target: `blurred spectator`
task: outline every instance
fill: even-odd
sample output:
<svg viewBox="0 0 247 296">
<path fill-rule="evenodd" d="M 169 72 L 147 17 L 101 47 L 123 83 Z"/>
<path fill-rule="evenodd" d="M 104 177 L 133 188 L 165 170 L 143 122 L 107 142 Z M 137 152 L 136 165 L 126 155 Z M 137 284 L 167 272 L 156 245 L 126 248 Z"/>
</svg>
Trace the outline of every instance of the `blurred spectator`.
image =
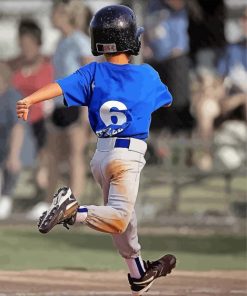
<svg viewBox="0 0 247 296">
<path fill-rule="evenodd" d="M 167 109 L 163 108 L 154 113 L 152 121 L 152 129 L 159 129 L 166 126 L 173 133 L 181 131 L 190 131 L 193 126 L 193 119 L 189 112 L 190 104 L 189 77 L 189 64 L 188 53 L 189 49 L 188 22 L 188 16 L 184 0 L 161 0 L 157 1 L 148 1 L 148 14 L 146 26 L 146 42 L 151 51 L 145 50 L 146 54 L 146 58 L 159 73 L 162 81 L 167 85 L 172 94 L 174 99 L 172 107 Z"/>
<path fill-rule="evenodd" d="M 189 30 L 188 30 L 190 38 L 190 55 L 195 64 L 196 68 L 203 67 L 209 70 L 214 71 L 216 64 L 217 58 L 221 53 L 224 48 L 226 42 L 224 33 L 225 13 L 225 9 L 224 0 L 216 0 L 212 1 L 204 0 L 188 0 L 187 4 L 189 15 Z"/>
<path fill-rule="evenodd" d="M 241 25 L 243 29 L 243 37 L 238 43 L 227 45 L 223 54 L 219 60 L 217 71 L 213 72 L 202 68 L 197 71 L 199 72 L 197 85 L 194 81 L 194 89 L 193 104 L 197 121 L 197 134 L 206 145 L 210 146 L 214 137 L 214 130 L 227 120 L 246 120 L 247 102 L 247 90 L 246 86 L 247 76 L 247 24 L 247 9 L 241 18 Z M 199 159 L 198 166 L 204 170 L 208 170 L 212 168 L 213 162 L 210 149 L 205 149 L 205 154 Z"/>
<path fill-rule="evenodd" d="M 206 1 L 208 0 L 189 0 L 187 4 L 189 16 L 189 26 L 188 30 L 190 37 L 190 56 L 195 70 L 193 78 L 191 82 L 192 94 L 192 108 L 193 114 L 196 119 L 196 134 L 204 146 L 202 153 L 199 158 L 194 160 L 198 167 L 203 170 L 211 170 L 213 162 L 211 151 L 211 145 L 213 138 L 214 125 L 215 119 L 219 116 L 221 112 L 219 104 L 220 100 L 224 97 L 224 89 L 215 72 L 217 59 L 220 54 L 223 50 L 225 43 L 224 29 L 225 11 L 224 0 Z"/>
<path fill-rule="evenodd" d="M 42 34 L 41 29 L 35 21 L 30 19 L 24 19 L 19 22 L 18 32 L 20 51 L 20 56 L 9 62 L 14 72 L 12 81 L 15 88 L 20 92 L 23 97 L 25 97 L 47 84 L 53 81 L 54 77 L 53 72 L 53 67 L 48 59 L 41 54 L 42 38 Z M 37 162 L 36 184 L 39 190 L 44 190 L 47 185 L 47 171 L 46 166 L 47 164 L 45 147 L 47 134 L 45 124 L 45 108 L 45 104 L 40 103 L 33 106 L 30 111 L 29 121 L 36 144 L 37 157 L 38 163 Z"/>
<path fill-rule="evenodd" d="M 226 78 L 228 79 L 227 83 L 233 87 L 237 88 L 239 92 L 243 92 L 247 93 L 247 82 L 246 84 L 247 78 L 247 7 L 244 12 L 239 21 L 239 23 L 242 29 L 242 36 L 238 43 L 230 44 L 226 46 L 223 54 L 219 60 L 217 69 L 218 73 L 222 78 Z"/>
<path fill-rule="evenodd" d="M 48 123 L 49 137 L 48 135 L 49 149 L 49 180 L 47 196 L 46 200 L 36 205 L 30 213 L 29 217 L 37 218 L 44 211 L 48 209 L 52 197 L 58 184 L 59 170 L 59 164 L 64 160 L 69 161 L 69 185 L 75 195 L 79 197 L 82 195 L 84 187 L 84 172 L 85 168 L 84 161 L 84 149 L 87 142 L 87 138 L 86 134 L 88 126 L 85 112 L 86 108 L 72 107 L 68 109 L 64 107 L 62 98 L 55 100 L 55 108 Z M 87 25 L 85 21 L 89 12 L 87 8 L 79 1 L 73 0 L 67 1 L 55 0 L 52 13 L 52 20 L 54 27 L 58 29 L 61 33 L 61 37 L 58 43 L 53 59 L 55 74 L 55 78 L 59 79 L 72 73 L 85 64 L 92 61 L 90 39 L 86 32 Z"/>
<path fill-rule="evenodd" d="M 221 114 L 220 105 L 220 101 L 224 98 L 225 94 L 224 88 L 220 80 L 215 73 L 205 68 L 200 68 L 197 72 L 197 76 L 193 78 L 192 87 L 192 107 L 193 113 L 196 119 L 196 135 L 203 145 L 203 148 L 201 154 L 198 159 L 194 159 L 197 166 L 202 170 L 207 171 L 212 168 L 213 162 L 211 151 L 211 145 L 213 140 L 214 130 L 214 123 L 216 118 Z"/>
<path fill-rule="evenodd" d="M 11 213 L 13 202 L 12 198 L 13 192 L 21 166 L 20 157 L 20 153 L 22 145 L 24 129 L 22 124 L 18 123 L 15 109 L 16 101 L 20 99 L 21 95 L 14 89 L 10 86 L 11 78 L 11 71 L 7 64 L 0 63 L 0 106 L 1 104 L 0 113 L 0 174 L 3 178 L 0 178 L 0 220 L 8 218 Z"/>
<path fill-rule="evenodd" d="M 239 42 L 227 45 L 223 55 L 219 61 L 218 66 L 218 73 L 223 79 L 227 96 L 220 103 L 222 112 L 220 117 L 216 121 L 216 125 L 220 125 L 220 129 L 216 135 L 215 140 L 222 146 L 217 152 L 219 158 L 228 169 L 235 169 L 239 167 L 246 158 L 246 145 L 241 147 L 241 143 L 246 143 L 247 128 L 246 124 L 247 116 L 247 7 L 246 7 L 239 21 L 239 24 L 242 30 L 242 36 Z"/>
</svg>

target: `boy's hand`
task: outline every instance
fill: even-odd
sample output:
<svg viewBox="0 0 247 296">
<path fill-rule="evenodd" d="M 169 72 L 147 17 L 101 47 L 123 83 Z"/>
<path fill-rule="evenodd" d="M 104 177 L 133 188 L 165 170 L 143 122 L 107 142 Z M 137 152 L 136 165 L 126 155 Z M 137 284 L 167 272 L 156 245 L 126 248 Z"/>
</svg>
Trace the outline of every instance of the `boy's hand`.
<svg viewBox="0 0 247 296">
<path fill-rule="evenodd" d="M 36 104 L 54 98 L 63 94 L 63 92 L 61 88 L 58 83 L 54 82 L 47 85 L 38 90 L 27 97 L 23 99 L 18 101 L 16 105 L 16 111 L 18 118 L 20 118 L 26 121 L 28 116 L 29 108 L 34 104 Z"/>
<path fill-rule="evenodd" d="M 23 100 L 19 100 L 16 105 L 16 111 L 18 118 L 20 118 L 26 121 L 27 119 L 30 105 L 27 99 L 21 99 Z"/>
</svg>

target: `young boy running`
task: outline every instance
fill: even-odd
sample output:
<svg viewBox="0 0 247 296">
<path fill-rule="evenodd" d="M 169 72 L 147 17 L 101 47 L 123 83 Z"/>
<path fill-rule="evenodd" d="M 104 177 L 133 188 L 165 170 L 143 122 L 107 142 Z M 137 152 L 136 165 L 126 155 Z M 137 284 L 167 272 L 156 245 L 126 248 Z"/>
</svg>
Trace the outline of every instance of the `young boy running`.
<svg viewBox="0 0 247 296">
<path fill-rule="evenodd" d="M 95 179 L 101 187 L 104 199 L 104 206 L 85 205 L 80 206 L 70 189 L 65 187 L 58 190 L 54 197 L 51 207 L 40 218 L 38 226 L 40 232 L 47 233 L 57 224 L 62 224 L 66 227 L 77 222 L 82 223 L 96 230 L 111 234 L 115 245 L 121 255 L 125 260 L 129 269 L 128 277 L 131 289 L 133 295 L 141 295 L 146 292 L 158 277 L 165 276 L 175 267 L 176 259 L 173 255 L 166 255 L 158 260 L 151 262 L 142 260 L 140 252 L 141 247 L 138 241 L 136 217 L 134 207 L 138 191 L 140 175 L 141 171 L 145 164 L 144 156 L 147 148 L 146 140 L 148 136 L 152 112 L 163 106 L 169 106 L 172 101 L 172 97 L 167 88 L 160 80 L 158 73 L 150 66 L 146 64 L 140 65 L 129 64 L 131 55 L 138 55 L 141 44 L 140 39 L 143 28 L 137 27 L 135 14 L 130 8 L 120 5 L 112 5 L 99 10 L 92 20 L 90 25 L 92 53 L 96 56 L 104 55 L 107 62 L 94 62 L 82 67 L 73 74 L 46 86 L 17 103 L 17 113 L 19 118 L 27 119 L 29 107 L 36 103 L 63 95 L 65 106 L 87 106 L 91 127 L 98 137 L 97 148 L 90 165 Z"/>
</svg>

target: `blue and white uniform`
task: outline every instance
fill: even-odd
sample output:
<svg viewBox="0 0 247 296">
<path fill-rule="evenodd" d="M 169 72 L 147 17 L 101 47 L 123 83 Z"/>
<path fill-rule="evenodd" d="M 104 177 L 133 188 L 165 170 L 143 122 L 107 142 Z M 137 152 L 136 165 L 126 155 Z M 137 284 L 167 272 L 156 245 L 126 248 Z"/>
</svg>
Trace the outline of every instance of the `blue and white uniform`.
<svg viewBox="0 0 247 296">
<path fill-rule="evenodd" d="M 166 86 L 162 83 L 157 72 L 148 64 L 138 65 L 127 64 L 121 65 L 107 62 L 99 63 L 94 62 L 82 67 L 73 74 L 63 79 L 57 81 L 63 91 L 65 106 L 88 106 L 89 120 L 92 128 L 98 137 L 97 148 L 91 163 L 91 168 L 95 179 L 101 186 L 104 198 L 104 206 L 85 206 L 87 213 L 85 224 L 97 230 L 112 234 L 114 242 L 120 253 L 125 258 L 135 258 L 139 255 L 140 247 L 138 241 L 136 217 L 134 207 L 138 192 L 140 173 L 145 164 L 144 156 L 147 146 L 145 141 L 148 136 L 152 112 L 163 106 L 171 105 L 172 97 Z"/>
<path fill-rule="evenodd" d="M 172 97 L 166 86 L 162 83 L 157 72 L 150 66 L 146 64 L 141 65 L 123 64 L 125 65 L 113 64 L 108 62 L 100 63 L 93 62 L 81 68 L 72 75 L 57 81 L 61 87 L 63 91 L 65 102 L 67 106 L 88 106 L 89 114 L 89 120 L 92 128 L 99 138 L 116 137 L 130 137 L 145 140 L 148 136 L 151 119 L 151 113 L 164 105 L 169 105 L 172 101 Z"/>
</svg>

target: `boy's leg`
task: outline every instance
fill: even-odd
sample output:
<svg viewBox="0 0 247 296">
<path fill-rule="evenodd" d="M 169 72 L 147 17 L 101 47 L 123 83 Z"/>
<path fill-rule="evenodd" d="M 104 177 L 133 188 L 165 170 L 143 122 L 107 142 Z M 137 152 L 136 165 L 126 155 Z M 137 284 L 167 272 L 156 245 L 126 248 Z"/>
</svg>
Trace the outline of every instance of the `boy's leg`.
<svg viewBox="0 0 247 296">
<path fill-rule="evenodd" d="M 131 276 L 135 278 L 140 278 L 145 271 L 144 265 L 141 257 L 140 252 L 141 247 L 138 241 L 137 228 L 137 221 L 135 212 L 133 209 L 131 216 L 130 221 L 126 229 L 123 233 L 119 234 L 112 234 L 113 240 L 115 246 L 118 250 L 120 254 L 125 260 L 128 266 L 129 270 Z M 102 190 L 103 194 L 104 201 L 104 205 L 108 205 L 111 180 L 107 179 L 106 178 L 99 167 L 101 162 L 100 158 L 100 154 L 96 154 L 93 161 L 91 163 L 92 172 L 95 180 L 100 186 Z M 84 221 L 86 215 L 83 213 L 77 213 L 77 220 L 80 221 L 80 215 Z M 143 166 L 145 161 L 140 156 L 141 162 L 140 167 L 138 170 L 140 176 L 140 170 Z M 133 193 L 137 195 L 139 184 L 139 175 L 137 179 L 138 183 Z M 116 179 L 114 183 L 118 183 Z M 121 179 L 120 174 L 118 179 Z M 115 172 L 117 166 L 114 169 Z"/>
<path fill-rule="evenodd" d="M 131 219 L 125 232 L 121 234 L 112 234 L 114 244 L 122 257 L 127 259 L 131 258 L 135 258 L 139 256 L 141 247 L 138 241 L 137 226 L 137 221 L 135 211 L 133 211 L 132 214 Z"/>
<path fill-rule="evenodd" d="M 124 233 L 131 219 L 138 192 L 140 176 L 141 171 L 145 163 L 143 154 L 123 149 L 119 149 L 118 152 L 116 148 L 109 156 L 107 153 L 97 151 L 91 163 L 92 172 L 95 178 L 100 184 L 103 190 L 105 206 L 97 206 L 91 205 L 87 207 L 88 212 L 86 220 L 82 221 L 90 227 L 100 231 L 115 234 L 120 234 Z"/>
<path fill-rule="evenodd" d="M 121 256 L 125 259 L 132 277 L 137 278 L 141 277 L 145 270 L 141 257 L 140 252 L 141 247 L 138 241 L 137 226 L 137 221 L 135 212 L 133 209 L 130 221 L 124 233 L 118 234 L 112 234 L 113 241 L 115 246 L 118 250 Z M 106 206 L 108 203 L 108 198 L 110 187 L 110 181 L 105 183 L 105 179 L 100 169 L 96 168 L 92 161 L 91 165 L 94 178 L 97 183 L 99 183 L 103 193 L 104 203 Z M 77 218 L 76 218 L 78 222 L 86 220 L 85 212 L 77 213 Z M 96 163 L 100 160 L 96 159 Z M 138 185 L 136 190 L 138 191 Z M 95 157 L 97 158 L 97 154 Z"/>
<path fill-rule="evenodd" d="M 89 226 L 100 231 L 111 232 L 114 243 L 122 257 L 125 259 L 129 269 L 129 281 L 133 295 L 141 295 L 150 288 L 155 279 L 161 276 L 166 276 L 175 267 L 176 259 L 173 255 L 166 255 L 158 260 L 151 262 L 144 262 L 140 255 L 140 245 L 138 241 L 136 216 L 134 210 L 135 200 L 138 192 L 140 173 L 145 163 L 143 156 L 135 159 L 136 161 L 132 161 L 128 165 L 128 153 L 124 153 L 124 161 L 118 160 L 108 162 L 99 152 L 96 156 L 96 160 L 92 164 L 92 171 L 96 181 L 101 185 L 104 195 L 105 207 L 88 206 L 88 214 L 82 218 Z M 109 209 L 114 208 L 116 211 L 120 209 L 119 205 L 121 205 L 121 210 L 126 209 L 130 206 L 132 210 L 128 226 L 125 231 L 118 233 L 113 232 L 115 223 L 108 218 L 114 213 Z M 119 222 L 121 218 L 119 218 L 114 221 Z M 107 179 L 110 175 L 110 181 Z M 135 165 L 139 162 L 139 165 Z"/>
<path fill-rule="evenodd" d="M 128 266 L 130 275 L 133 278 L 140 278 L 144 275 L 145 271 L 145 268 L 144 263 L 142 259 L 140 249 L 141 251 L 141 247 L 138 240 L 137 225 L 137 220 L 136 215 L 134 210 L 132 213 L 131 219 L 125 232 L 121 234 L 114 234 L 112 235 L 114 244 L 118 250 L 120 254 L 125 260 Z"/>
<path fill-rule="evenodd" d="M 79 213 L 85 209 L 86 209 L 87 215 L 83 215 L 84 219 L 81 221 L 90 227 L 99 231 L 115 234 L 123 233 L 126 229 L 130 221 L 132 213 L 133 212 L 138 190 L 140 173 L 145 163 L 143 154 L 123 149 L 119 149 L 120 151 L 109 153 L 97 152 L 92 165 L 92 169 L 94 176 L 101 173 L 102 186 L 109 186 L 108 200 L 105 206 L 96 206 L 92 205 L 83 207 L 79 209 Z M 70 199 L 71 193 L 61 191 L 60 194 L 58 192 L 49 210 L 43 218 L 40 224 L 39 230 L 46 233 L 52 229 L 57 224 L 65 221 L 68 217 L 68 209 L 70 209 L 70 203 L 74 207 L 74 197 Z"/>
</svg>

